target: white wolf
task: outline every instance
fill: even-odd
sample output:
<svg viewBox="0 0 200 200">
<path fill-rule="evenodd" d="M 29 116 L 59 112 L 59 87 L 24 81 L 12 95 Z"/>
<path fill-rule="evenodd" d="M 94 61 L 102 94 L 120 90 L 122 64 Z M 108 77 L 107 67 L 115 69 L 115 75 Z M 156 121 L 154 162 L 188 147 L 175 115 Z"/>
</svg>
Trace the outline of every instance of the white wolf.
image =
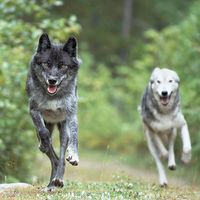
<svg viewBox="0 0 200 200">
<path fill-rule="evenodd" d="M 182 160 L 184 163 L 188 163 L 191 159 L 191 143 L 187 123 L 181 111 L 180 105 L 179 94 L 179 84 L 180 80 L 176 72 L 165 68 L 161 69 L 159 68 L 155 68 L 152 73 L 151 77 L 141 102 L 141 107 L 140 107 L 144 130 L 146 137 L 148 145 L 149 150 L 154 158 L 158 169 L 160 185 L 163 186 L 167 185 L 167 180 L 163 166 L 160 157 L 168 157 L 168 168 L 171 170 L 175 170 L 176 167 L 174 151 L 174 144 L 176 137 L 177 129 L 180 129 L 181 136 L 183 145 Z M 167 143 L 168 151 L 165 146 Z"/>
</svg>

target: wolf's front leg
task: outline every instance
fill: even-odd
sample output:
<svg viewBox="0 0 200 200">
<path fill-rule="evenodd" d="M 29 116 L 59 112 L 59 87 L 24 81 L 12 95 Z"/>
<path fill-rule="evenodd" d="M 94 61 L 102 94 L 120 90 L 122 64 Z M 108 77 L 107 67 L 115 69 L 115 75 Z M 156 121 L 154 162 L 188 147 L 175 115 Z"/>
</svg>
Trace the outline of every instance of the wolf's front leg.
<svg viewBox="0 0 200 200">
<path fill-rule="evenodd" d="M 68 132 L 68 145 L 67 147 L 68 155 L 66 159 L 69 163 L 75 166 L 78 165 L 79 161 L 78 152 L 78 128 L 77 117 L 75 116 L 73 116 L 69 122 L 68 127 L 67 134 Z"/>
<path fill-rule="evenodd" d="M 169 135 L 169 149 L 168 164 L 168 168 L 171 170 L 175 170 L 176 168 L 175 158 L 174 149 L 174 145 L 177 133 L 177 129 L 175 128 L 173 128 L 171 133 Z"/>
<path fill-rule="evenodd" d="M 50 181 L 48 185 L 44 190 L 45 191 L 49 191 L 47 192 L 54 191 L 55 187 L 54 183 L 53 185 L 52 182 L 53 178 L 56 176 L 58 163 L 59 161 L 59 159 L 54 150 L 52 145 L 51 143 L 51 147 L 49 151 L 47 153 L 46 151 L 46 155 L 49 157 L 51 164 L 51 172 Z M 49 130 L 50 134 L 50 136 L 52 136 L 54 125 L 55 124 L 49 123 L 45 123 L 46 128 Z"/>
<path fill-rule="evenodd" d="M 181 134 L 183 145 L 183 149 L 182 158 L 181 158 L 184 163 L 186 164 L 190 162 L 192 156 L 191 151 L 191 147 L 192 149 L 191 144 L 190 137 L 187 124 L 185 121 L 185 123 L 181 128 Z"/>
<path fill-rule="evenodd" d="M 49 151 L 51 142 L 49 130 L 46 127 L 43 119 L 41 113 L 37 110 L 37 106 L 33 103 L 35 102 L 31 102 L 30 105 L 30 114 L 32 118 L 34 124 L 36 128 L 38 138 L 40 142 L 39 150 L 40 149 L 43 153 L 47 153 L 45 152 Z"/>
<path fill-rule="evenodd" d="M 45 124 L 40 112 L 36 109 L 37 107 L 33 104 L 30 103 L 30 112 L 32 119 L 37 131 L 37 135 L 39 140 L 40 140 L 40 144 L 39 149 L 49 157 L 51 164 L 52 169 L 51 170 L 51 174 L 50 181 L 47 187 L 46 189 L 45 187 L 45 191 L 50 191 L 54 189 L 54 185 L 52 184 L 52 180 L 55 175 L 55 173 L 57 169 L 58 162 L 58 158 L 52 146 L 51 140 L 51 136 L 53 129 L 53 124 Z"/>
<path fill-rule="evenodd" d="M 166 177 L 164 168 L 161 161 L 158 153 L 156 148 L 154 138 L 152 136 L 153 133 L 147 128 L 149 127 L 145 127 L 145 133 L 147 141 L 147 143 L 149 150 L 153 157 L 156 163 L 157 168 L 159 176 L 159 181 L 161 186 L 164 187 L 162 186 L 167 186 L 167 179 Z"/>
</svg>

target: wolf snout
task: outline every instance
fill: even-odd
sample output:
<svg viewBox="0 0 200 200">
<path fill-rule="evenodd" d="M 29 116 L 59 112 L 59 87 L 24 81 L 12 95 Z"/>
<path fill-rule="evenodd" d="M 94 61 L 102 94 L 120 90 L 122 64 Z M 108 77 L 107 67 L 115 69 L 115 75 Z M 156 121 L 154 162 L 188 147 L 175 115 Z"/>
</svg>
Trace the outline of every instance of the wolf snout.
<svg viewBox="0 0 200 200">
<path fill-rule="evenodd" d="M 162 91 L 162 93 L 161 93 L 163 97 L 167 97 L 168 96 L 168 92 L 166 91 Z"/>
<path fill-rule="evenodd" d="M 47 79 L 46 83 L 47 81 L 47 90 L 50 95 L 56 94 L 60 83 L 56 78 L 51 78 Z"/>
<path fill-rule="evenodd" d="M 59 82 L 55 79 L 51 79 L 53 78 L 49 79 L 48 78 L 47 83 L 50 85 L 55 85 Z"/>
</svg>

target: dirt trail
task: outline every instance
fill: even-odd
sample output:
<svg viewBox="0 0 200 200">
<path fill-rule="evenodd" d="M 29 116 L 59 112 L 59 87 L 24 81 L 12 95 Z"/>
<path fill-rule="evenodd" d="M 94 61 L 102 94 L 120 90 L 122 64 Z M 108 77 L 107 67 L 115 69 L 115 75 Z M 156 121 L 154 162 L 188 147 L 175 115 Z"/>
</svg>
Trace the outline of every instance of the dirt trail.
<svg viewBox="0 0 200 200">
<path fill-rule="evenodd" d="M 69 164 L 66 165 L 65 180 L 69 180 L 85 182 L 97 182 L 112 181 L 115 177 L 120 176 L 124 176 L 134 181 L 137 181 L 149 183 L 158 184 L 158 175 L 155 167 L 152 171 L 152 167 L 148 170 L 137 167 L 124 164 L 115 158 L 102 160 L 98 160 L 98 158 L 91 158 L 88 156 L 81 156 L 80 162 L 78 166 L 72 166 Z M 40 181 L 48 182 L 50 174 L 50 164 L 47 158 L 41 154 L 39 160 L 37 161 L 40 168 L 35 168 L 33 174 L 38 177 Z M 177 176 L 173 175 L 174 172 L 166 169 L 167 176 L 169 185 L 172 186 L 187 186 L 191 184 L 182 178 L 178 178 Z"/>
<path fill-rule="evenodd" d="M 71 199 L 72 193 L 77 196 L 77 199 L 89 199 L 88 195 L 93 199 L 91 195 L 93 195 L 94 199 L 102 199 L 102 194 L 111 194 L 117 198 L 115 199 L 121 199 L 121 196 L 129 196 L 134 195 L 142 197 L 138 199 L 164 199 L 162 200 L 171 199 L 175 199 L 200 200 L 200 192 L 198 186 L 192 186 L 181 178 L 181 179 L 176 176 L 168 176 L 169 186 L 167 189 L 159 189 L 155 185 L 143 184 L 148 183 L 158 184 L 157 169 L 152 170 L 148 170 L 128 165 L 121 161 L 120 156 L 110 158 L 106 155 L 100 157 L 95 154 L 87 155 L 85 156 L 81 155 L 81 160 L 78 167 L 74 167 L 70 165 L 66 165 L 66 171 L 65 176 L 66 186 L 52 197 L 52 199 Z M 38 159 L 33 160 L 33 170 L 32 174 L 34 175 L 36 180 L 34 186 L 35 187 L 19 190 L 9 190 L 8 192 L 0 193 L 0 199 L 23 200 L 51 199 L 51 195 L 40 191 L 44 186 L 48 184 L 50 173 L 50 163 L 46 156 L 40 154 Z M 135 183 L 138 182 L 138 184 L 128 184 L 131 188 L 127 186 L 127 183 Z M 125 178 L 131 179 L 129 181 Z M 173 175 L 173 172 L 169 174 Z M 108 185 L 107 182 L 111 182 Z"/>
<path fill-rule="evenodd" d="M 157 171 L 153 172 L 150 170 L 146 170 L 128 166 L 126 165 L 113 162 L 100 162 L 83 159 L 80 163 L 79 167 L 76 168 L 69 166 L 66 173 L 66 178 L 71 180 L 90 181 L 108 181 L 112 180 L 116 176 L 125 176 L 135 181 L 137 181 L 149 183 L 158 183 L 158 176 L 156 173 Z M 176 177 L 174 178 L 168 176 L 168 180 L 170 185 L 173 186 L 184 186 L 188 185 L 188 182 Z"/>
</svg>

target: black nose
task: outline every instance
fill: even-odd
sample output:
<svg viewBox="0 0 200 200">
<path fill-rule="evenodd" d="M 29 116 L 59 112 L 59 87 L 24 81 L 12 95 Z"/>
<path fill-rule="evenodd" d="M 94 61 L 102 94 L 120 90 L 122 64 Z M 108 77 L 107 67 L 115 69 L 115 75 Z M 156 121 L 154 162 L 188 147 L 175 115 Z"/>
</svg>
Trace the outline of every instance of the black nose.
<svg viewBox="0 0 200 200">
<path fill-rule="evenodd" d="M 166 97 L 168 94 L 168 92 L 166 91 L 162 91 L 162 96 Z"/>
<path fill-rule="evenodd" d="M 57 82 L 57 80 L 53 79 L 48 79 L 48 83 L 51 85 L 55 85 Z"/>
</svg>

